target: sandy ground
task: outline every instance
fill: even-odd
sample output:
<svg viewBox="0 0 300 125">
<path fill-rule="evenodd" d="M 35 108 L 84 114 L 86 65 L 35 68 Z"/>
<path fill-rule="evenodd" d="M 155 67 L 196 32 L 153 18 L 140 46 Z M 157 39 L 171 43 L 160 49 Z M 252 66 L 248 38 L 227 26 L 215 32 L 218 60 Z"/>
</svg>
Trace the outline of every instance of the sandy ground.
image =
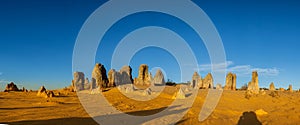
<svg viewBox="0 0 300 125">
<path fill-rule="evenodd" d="M 189 125 L 193 124 L 210 125 L 233 125 L 250 123 L 248 124 L 260 123 L 264 125 L 295 125 L 300 124 L 300 93 L 296 92 L 291 93 L 289 92 L 278 92 L 280 97 L 273 97 L 269 95 L 271 92 L 267 90 L 265 95 L 259 95 L 256 97 L 252 97 L 249 99 L 245 99 L 245 91 L 224 91 L 220 100 L 215 110 L 205 121 L 201 122 L 198 121 L 198 115 L 204 102 L 208 90 L 200 90 L 194 103 L 187 113 L 177 124 L 185 124 Z M 52 124 L 61 124 L 65 125 L 84 124 L 90 125 L 97 124 L 84 109 L 77 97 L 76 93 L 65 93 L 58 97 L 50 98 L 37 97 L 35 92 L 29 92 L 25 93 L 21 92 L 0 92 L 0 123 L 15 124 Z M 157 113 L 163 110 L 171 104 L 173 100 L 172 97 L 177 88 L 169 86 L 156 98 L 148 101 L 136 101 L 128 98 L 120 93 L 116 87 L 103 93 L 112 106 L 121 111 L 125 112 L 130 115 L 141 116 L 145 116 Z M 268 114 L 253 113 L 257 110 L 262 110 Z"/>
</svg>

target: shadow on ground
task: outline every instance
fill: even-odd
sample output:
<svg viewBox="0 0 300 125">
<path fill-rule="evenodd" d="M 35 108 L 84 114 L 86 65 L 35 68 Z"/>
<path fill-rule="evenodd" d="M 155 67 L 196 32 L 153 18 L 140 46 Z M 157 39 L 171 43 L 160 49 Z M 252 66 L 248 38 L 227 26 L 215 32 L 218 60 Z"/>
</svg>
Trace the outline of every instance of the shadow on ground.
<svg viewBox="0 0 300 125">
<path fill-rule="evenodd" d="M 91 118 L 84 118 L 76 117 L 73 117 L 69 118 L 60 118 L 56 119 L 42 120 L 35 120 L 21 121 L 6 123 L 4 124 L 15 125 L 75 125 L 79 124 L 92 125 L 99 125 Z"/>
<path fill-rule="evenodd" d="M 84 117 L 86 118 L 80 117 L 72 117 L 68 118 L 59 118 L 55 119 L 39 120 L 28 120 L 24 121 L 8 122 L 3 124 L 16 125 L 37 125 L 74 125 L 81 124 L 92 125 L 96 125 L 98 124 L 93 118 L 89 117 Z M 168 107 L 164 107 L 160 108 L 151 110 L 146 110 L 130 112 L 126 112 L 126 114 L 137 116 L 145 116 L 158 113 L 167 108 Z M 120 114 L 114 114 L 112 115 L 98 116 L 94 118 L 97 119 L 107 117 L 114 117 L 122 115 Z M 182 112 L 187 109 L 182 109 L 178 110 L 174 110 L 170 111 L 166 115 Z M 186 120 L 183 120 L 179 122 L 183 122 Z M 142 121 L 141 123 L 137 123 L 139 124 L 143 124 Z M 174 108 L 178 106 L 175 106 L 171 108 Z M 153 119 L 148 119 L 151 120 Z"/>
<path fill-rule="evenodd" d="M 252 112 L 244 112 L 242 116 L 240 118 L 238 122 L 238 125 L 261 125 L 263 124 L 259 121 L 255 112 L 251 111 Z"/>
</svg>

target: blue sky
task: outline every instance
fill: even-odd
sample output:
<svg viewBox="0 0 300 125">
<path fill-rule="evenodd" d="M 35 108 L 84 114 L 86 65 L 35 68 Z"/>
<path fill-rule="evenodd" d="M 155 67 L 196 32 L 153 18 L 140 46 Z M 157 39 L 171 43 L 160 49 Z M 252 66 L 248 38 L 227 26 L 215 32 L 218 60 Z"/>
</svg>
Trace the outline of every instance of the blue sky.
<svg viewBox="0 0 300 125">
<path fill-rule="evenodd" d="M 87 0 L 89 1 L 77 0 L 45 0 L 41 1 L 35 0 L 2 0 L 0 3 L 0 13 L 1 17 L 0 24 L 0 84 L 3 89 L 8 82 L 13 81 L 20 85 L 33 89 L 37 89 L 41 85 L 46 85 L 47 88 L 61 88 L 70 84 L 72 77 L 72 57 L 75 41 L 78 33 L 82 25 L 92 12 L 105 2 L 100 0 Z M 227 58 L 227 70 L 235 72 L 238 76 L 237 83 L 239 87 L 251 79 L 251 70 L 259 70 L 260 85 L 264 87 L 268 86 L 270 82 L 274 82 L 276 86 L 287 88 L 289 84 L 293 84 L 294 88 L 300 88 L 300 79 L 297 74 L 300 74 L 300 59 L 298 55 L 300 42 L 300 2 L 293 0 L 280 1 L 268 0 L 231 0 L 227 1 L 217 0 L 200 0 L 194 2 L 206 12 L 218 30 L 223 42 Z M 181 21 L 171 16 L 152 12 L 140 13 L 126 17 L 117 23 L 109 30 L 99 46 L 96 57 L 96 61 L 104 64 L 109 70 L 110 66 L 110 55 L 113 51 L 117 43 L 129 32 L 139 27 L 152 25 L 166 27 L 183 36 L 193 50 L 198 52 L 196 54 L 200 69 L 200 74 L 204 77 L 209 70 L 210 62 L 204 45 L 189 26 Z M 157 67 L 161 67 L 166 71 L 168 78 L 180 83 L 178 65 L 172 55 L 166 51 L 155 47 L 150 47 L 139 51 L 132 59 L 130 63 L 133 69 L 133 76 L 137 76 L 137 69 L 140 63 L 145 63 L 149 64 L 150 68 Z M 225 64 L 214 64 L 221 67 Z"/>
</svg>

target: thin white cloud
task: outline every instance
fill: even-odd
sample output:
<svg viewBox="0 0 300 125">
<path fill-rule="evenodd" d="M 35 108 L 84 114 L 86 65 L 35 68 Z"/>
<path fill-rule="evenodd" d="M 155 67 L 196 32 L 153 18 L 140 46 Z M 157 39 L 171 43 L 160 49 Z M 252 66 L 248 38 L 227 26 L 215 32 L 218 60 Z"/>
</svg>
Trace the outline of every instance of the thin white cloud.
<svg viewBox="0 0 300 125">
<path fill-rule="evenodd" d="M 207 64 L 199 65 L 199 71 L 210 71 L 213 66 L 215 70 L 218 71 L 223 70 L 230 66 L 231 65 L 233 65 L 233 62 L 231 61 L 227 61 L 227 62 L 216 64 Z"/>
<path fill-rule="evenodd" d="M 0 72 L 0 76 L 4 73 Z"/>
<path fill-rule="evenodd" d="M 250 75 L 253 71 L 257 71 L 261 76 L 278 76 L 279 74 L 279 70 L 276 68 L 262 68 L 254 67 L 250 65 L 233 65 L 235 64 L 231 61 L 228 61 L 224 63 L 214 64 L 207 64 L 199 65 L 199 71 L 207 72 L 211 71 L 211 67 L 214 66 L 216 72 L 221 71 L 227 70 L 228 72 L 232 72 L 237 74 L 239 76 L 246 76 Z"/>
</svg>

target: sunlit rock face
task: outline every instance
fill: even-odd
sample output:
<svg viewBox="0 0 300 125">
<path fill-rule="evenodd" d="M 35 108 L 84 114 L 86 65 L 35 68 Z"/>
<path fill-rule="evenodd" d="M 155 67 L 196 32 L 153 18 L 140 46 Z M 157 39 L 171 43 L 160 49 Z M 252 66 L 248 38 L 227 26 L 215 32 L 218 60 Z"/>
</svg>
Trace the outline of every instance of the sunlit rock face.
<svg viewBox="0 0 300 125">
<path fill-rule="evenodd" d="M 138 76 L 136 79 L 135 77 L 134 84 L 139 85 L 150 85 L 152 81 L 151 80 L 151 76 L 148 70 L 148 65 L 144 64 L 142 64 L 141 66 L 140 64 Z"/>
<path fill-rule="evenodd" d="M 72 87 L 74 91 L 79 91 L 84 89 L 85 76 L 83 72 L 74 72 L 73 77 L 74 77 L 72 81 Z"/>
<path fill-rule="evenodd" d="M 119 80 L 120 84 L 132 84 L 133 83 L 132 74 L 132 68 L 129 66 L 126 65 L 122 67 L 119 72 Z"/>
<path fill-rule="evenodd" d="M 121 85 L 128 84 L 132 84 L 133 82 L 132 75 L 132 71 L 131 67 L 126 65 L 127 66 L 123 66 L 120 70 L 121 71 L 117 71 L 113 69 L 110 70 L 108 74 L 108 79 L 109 81 L 108 86 L 111 87 Z"/>
<path fill-rule="evenodd" d="M 248 87 L 247 90 L 252 91 L 254 93 L 259 93 L 259 88 L 258 75 L 257 71 L 253 71 L 255 72 L 252 72 L 252 78 L 251 82 L 248 83 Z"/>
<path fill-rule="evenodd" d="M 190 82 L 190 87 L 197 89 L 204 87 L 203 86 L 203 84 L 201 76 L 196 72 L 195 71 L 192 77 L 191 84 Z"/>
<path fill-rule="evenodd" d="M 164 75 L 163 74 L 161 70 L 159 68 L 156 72 L 156 73 L 153 79 L 153 83 L 156 84 L 164 85 L 165 83 Z"/>
<path fill-rule="evenodd" d="M 288 89 L 287 89 L 289 92 L 293 92 L 292 84 L 291 86 L 290 84 Z"/>
<path fill-rule="evenodd" d="M 12 82 L 9 84 L 7 84 L 5 89 L 4 92 L 15 91 L 19 91 L 18 87 Z"/>
<path fill-rule="evenodd" d="M 206 89 L 215 87 L 213 85 L 213 78 L 211 73 L 208 73 L 204 79 L 203 80 L 203 86 L 199 88 L 201 88 Z"/>
<path fill-rule="evenodd" d="M 274 83 L 272 82 L 269 87 L 270 92 L 271 91 L 275 91 L 276 89 Z"/>
<path fill-rule="evenodd" d="M 104 66 L 105 65 L 103 65 L 99 63 L 97 63 L 94 68 L 92 73 L 91 88 L 92 89 L 98 88 L 99 87 L 100 89 L 108 87 L 108 82 L 109 82 L 106 74 L 106 70 Z"/>
<path fill-rule="evenodd" d="M 225 85 L 224 90 L 234 90 L 235 92 L 236 88 L 236 74 L 234 74 L 230 72 L 229 72 L 226 77 L 226 81 Z"/>
</svg>

